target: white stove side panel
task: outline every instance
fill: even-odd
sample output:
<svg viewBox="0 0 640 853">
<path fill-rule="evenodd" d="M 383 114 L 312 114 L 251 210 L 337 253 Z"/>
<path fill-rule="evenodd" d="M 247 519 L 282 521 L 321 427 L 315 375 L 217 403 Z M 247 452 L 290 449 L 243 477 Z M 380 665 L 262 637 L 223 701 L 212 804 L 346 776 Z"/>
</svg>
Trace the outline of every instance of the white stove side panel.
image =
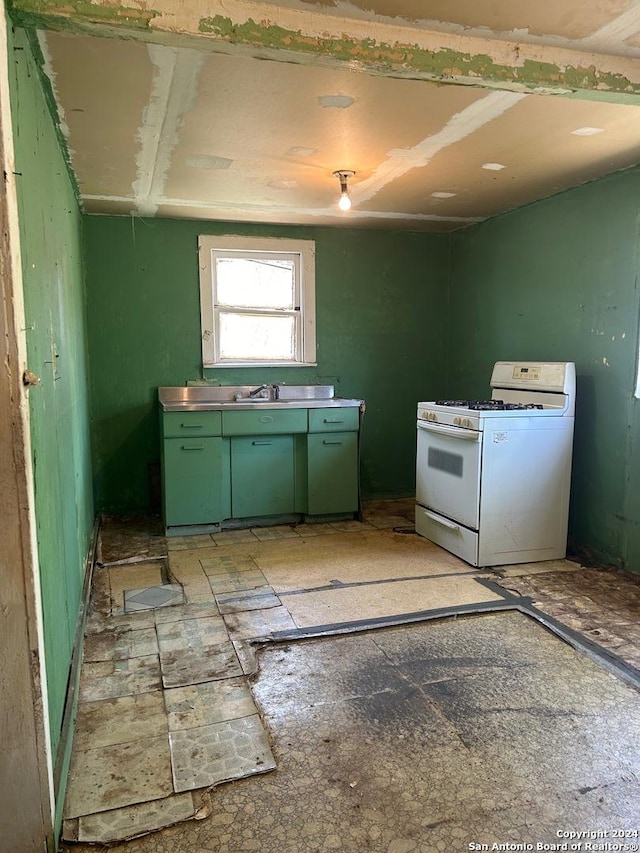
<svg viewBox="0 0 640 853">
<path fill-rule="evenodd" d="M 546 419 L 529 418 L 525 429 L 522 422 L 496 418 L 485 422 L 481 492 L 478 565 L 503 565 L 509 563 L 563 558 L 566 553 L 573 433 L 573 419 L 564 417 Z"/>
</svg>

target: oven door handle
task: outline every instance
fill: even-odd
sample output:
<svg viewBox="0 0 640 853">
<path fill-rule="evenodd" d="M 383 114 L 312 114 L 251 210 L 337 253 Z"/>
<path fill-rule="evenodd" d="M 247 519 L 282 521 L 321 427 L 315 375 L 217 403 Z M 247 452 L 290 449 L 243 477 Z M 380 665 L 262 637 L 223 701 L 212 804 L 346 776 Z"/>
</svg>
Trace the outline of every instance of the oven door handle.
<svg viewBox="0 0 640 853">
<path fill-rule="evenodd" d="M 437 424 L 418 419 L 417 423 L 417 427 L 422 430 L 459 439 L 474 441 L 479 441 L 481 436 L 481 432 L 474 430 Z"/>
<path fill-rule="evenodd" d="M 440 525 L 452 530 L 461 530 L 459 525 L 429 511 L 423 508 L 424 514 L 432 520 Z"/>
</svg>

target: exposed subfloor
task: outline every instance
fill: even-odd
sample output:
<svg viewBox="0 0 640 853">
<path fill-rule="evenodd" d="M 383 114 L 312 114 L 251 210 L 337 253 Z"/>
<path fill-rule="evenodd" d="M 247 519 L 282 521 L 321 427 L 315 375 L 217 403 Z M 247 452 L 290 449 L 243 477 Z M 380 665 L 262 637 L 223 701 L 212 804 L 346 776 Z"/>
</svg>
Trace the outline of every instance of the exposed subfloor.
<svg viewBox="0 0 640 853">
<path fill-rule="evenodd" d="M 145 522 L 104 525 L 87 629 L 77 729 L 66 807 L 65 838 L 77 841 L 67 849 L 94 849 L 80 842 L 112 842 L 165 826 L 170 827 L 113 847 L 125 851 L 318 851 L 330 849 L 392 851 L 468 850 L 475 841 L 553 841 L 550 832 L 566 828 L 638 827 L 640 820 L 639 748 L 640 696 L 596 662 L 599 645 L 634 676 L 640 642 L 638 578 L 609 570 L 586 569 L 568 561 L 477 571 L 410 532 L 412 507 L 409 501 L 370 504 L 363 523 L 267 528 L 168 541 L 168 561 L 163 538 Z M 596 643 L 589 658 L 560 641 L 529 616 L 512 610 L 487 614 L 482 611 L 532 602 L 512 594 L 532 596 L 540 609 Z M 462 607 L 473 615 L 338 637 L 333 633 L 457 612 Z M 298 640 L 305 635 L 323 634 L 322 639 Z"/>
</svg>

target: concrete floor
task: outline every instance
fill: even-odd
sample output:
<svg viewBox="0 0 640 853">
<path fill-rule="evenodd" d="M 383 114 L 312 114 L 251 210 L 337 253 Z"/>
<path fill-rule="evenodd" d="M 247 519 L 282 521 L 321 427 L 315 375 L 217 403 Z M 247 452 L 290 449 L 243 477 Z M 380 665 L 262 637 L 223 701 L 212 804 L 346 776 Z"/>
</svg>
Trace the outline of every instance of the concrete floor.
<svg viewBox="0 0 640 853">
<path fill-rule="evenodd" d="M 138 831 L 136 809 L 168 805 L 159 825 L 196 818 L 111 848 L 136 853 L 180 851 L 387 851 L 392 852 L 469 850 L 471 844 L 555 842 L 557 830 L 637 828 L 640 821 L 640 699 L 637 690 L 603 668 L 596 659 L 599 647 L 624 666 L 632 681 L 638 662 L 640 579 L 607 570 L 585 569 L 567 561 L 479 572 L 406 531 L 413 510 L 410 501 L 370 504 L 363 525 L 304 531 L 304 527 L 171 541 L 168 561 L 163 560 L 163 540 L 143 525 L 105 525 L 88 629 L 78 732 L 75 743 L 65 836 L 91 839 L 127 837 Z M 591 642 L 591 658 L 571 648 L 527 615 L 511 610 L 320 639 L 284 642 L 321 626 L 324 635 L 409 613 L 435 614 L 459 604 L 483 610 L 512 595 L 532 597 L 540 609 Z M 140 581 L 185 591 L 187 604 L 124 614 L 124 591 Z M 234 756 L 239 773 L 210 768 L 212 731 L 218 740 L 231 728 L 249 751 Z M 137 742 L 149 746 L 135 752 L 126 720 L 118 728 L 109 720 L 124 710 L 138 721 Z M 105 666 L 109 691 L 115 684 L 117 696 L 91 693 L 105 688 Z M 279 637 L 280 642 L 255 645 L 259 636 Z M 103 773 L 122 777 L 110 790 Z M 62 850 L 96 849 L 76 842 Z M 220 658 L 222 633 L 230 651 Z M 115 761 L 119 770 L 110 774 L 105 762 Z"/>
</svg>

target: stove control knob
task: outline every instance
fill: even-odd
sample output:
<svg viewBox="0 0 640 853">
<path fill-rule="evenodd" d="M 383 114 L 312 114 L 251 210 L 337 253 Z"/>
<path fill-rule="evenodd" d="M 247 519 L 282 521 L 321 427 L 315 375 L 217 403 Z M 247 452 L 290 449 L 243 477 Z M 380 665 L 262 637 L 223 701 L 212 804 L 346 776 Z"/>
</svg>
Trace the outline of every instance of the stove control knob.
<svg viewBox="0 0 640 853">
<path fill-rule="evenodd" d="M 466 418 L 461 421 L 462 425 L 466 427 L 470 427 L 471 425 L 470 419 Z"/>
<path fill-rule="evenodd" d="M 455 417 L 454 420 L 454 424 L 456 425 L 460 425 L 461 423 L 461 418 L 459 417 Z"/>
<path fill-rule="evenodd" d="M 436 414 L 432 412 L 429 415 L 429 419 L 432 421 L 436 421 L 437 419 Z"/>
</svg>

